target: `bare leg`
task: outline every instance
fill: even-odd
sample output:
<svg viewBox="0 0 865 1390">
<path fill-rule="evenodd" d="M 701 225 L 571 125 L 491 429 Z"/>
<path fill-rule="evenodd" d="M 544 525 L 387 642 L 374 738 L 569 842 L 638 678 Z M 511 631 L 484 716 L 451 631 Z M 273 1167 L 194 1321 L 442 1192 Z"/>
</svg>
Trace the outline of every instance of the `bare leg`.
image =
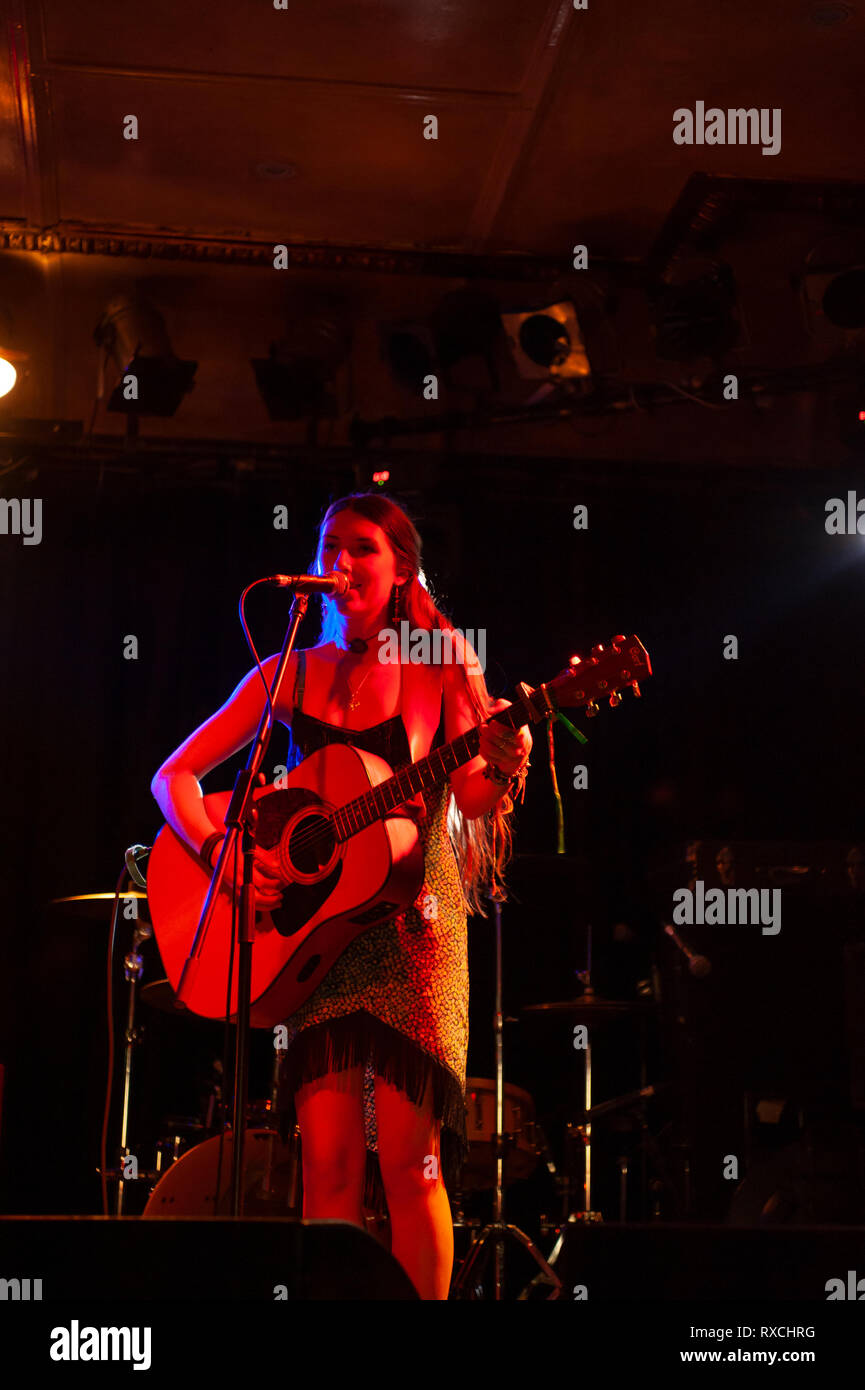
<svg viewBox="0 0 865 1390">
<path fill-rule="evenodd" d="M 441 1164 L 439 1123 L 433 1118 L 429 1090 L 421 1108 L 412 1104 L 404 1094 L 377 1075 L 375 1079 L 375 1095 L 379 1157 L 391 1222 L 391 1252 L 409 1275 L 422 1299 L 447 1300 L 454 1254 L 453 1225 L 449 1202 L 440 1169 Z"/>
<path fill-rule="evenodd" d="M 362 1089 L 363 1068 L 358 1066 L 339 1073 L 330 1073 L 300 1088 L 294 1096 L 302 1144 L 303 1174 L 303 1219 L 341 1219 L 366 1229 L 362 1204 L 366 1157 L 363 1122 Z"/>
</svg>

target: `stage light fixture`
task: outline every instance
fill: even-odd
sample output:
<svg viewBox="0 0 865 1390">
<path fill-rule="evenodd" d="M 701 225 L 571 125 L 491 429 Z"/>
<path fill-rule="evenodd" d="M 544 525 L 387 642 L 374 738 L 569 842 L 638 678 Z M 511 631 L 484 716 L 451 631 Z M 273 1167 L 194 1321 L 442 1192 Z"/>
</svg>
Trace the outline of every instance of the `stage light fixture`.
<svg viewBox="0 0 865 1390">
<path fill-rule="evenodd" d="M 562 301 L 540 308 L 501 313 L 501 318 L 515 363 L 521 376 L 526 379 L 561 380 L 587 378 L 591 375 L 591 368 L 574 304 L 570 301 Z"/>
<path fill-rule="evenodd" d="M 493 348 L 502 331 L 499 307 L 496 300 L 483 291 L 468 287 L 446 293 L 430 316 L 430 325 L 435 342 L 437 359 L 443 369 L 448 370 L 464 359 L 477 356 L 491 364 Z"/>
<path fill-rule="evenodd" d="M 847 235 L 833 238 L 828 246 L 819 243 L 808 252 L 803 270 L 791 278 L 791 284 L 799 291 L 806 329 L 813 338 L 816 352 L 821 356 L 843 353 L 865 340 L 865 262 L 862 255 L 862 237 L 852 229 Z"/>
<path fill-rule="evenodd" d="M 251 359 L 257 386 L 265 405 L 269 418 L 274 421 L 296 421 L 311 417 L 335 418 L 337 414 L 336 398 L 318 364 L 310 359 L 295 358 L 291 363 L 280 361 L 276 345 L 272 345 L 268 359 Z"/>
<path fill-rule="evenodd" d="M 14 331 L 9 316 L 4 309 L 0 308 L 0 399 L 4 398 L 12 392 L 18 382 L 24 365 L 28 360 L 28 354 L 17 350 L 12 346 L 15 339 Z"/>
<path fill-rule="evenodd" d="M 494 344 L 502 332 L 497 302 L 485 292 L 465 287 L 445 294 L 430 314 L 427 321 L 408 318 L 382 322 L 379 328 L 382 355 L 396 381 L 415 396 L 419 395 L 430 377 L 446 374 L 466 359 L 480 357 L 485 363 L 493 386 L 498 386 L 493 355 Z"/>
<path fill-rule="evenodd" d="M 14 387 L 17 380 L 17 371 L 14 365 L 8 358 L 4 350 L 0 349 L 0 398 L 7 396 Z"/>
<path fill-rule="evenodd" d="M 121 371 L 121 380 L 112 393 L 107 407 L 108 411 L 140 416 L 172 417 L 184 396 L 192 389 L 198 362 L 178 359 L 173 352 L 162 315 L 140 293 L 118 294 L 109 303 L 94 332 L 94 339 Z"/>
<path fill-rule="evenodd" d="M 345 305 L 339 300 L 326 301 L 307 299 L 292 306 L 291 318 L 281 339 L 271 344 L 267 359 L 251 359 L 257 385 L 271 421 L 284 421 L 337 417 L 339 410 L 334 384 L 335 373 L 349 355 L 352 342 L 352 332 Z"/>
<path fill-rule="evenodd" d="M 436 372 L 436 356 L 431 332 L 425 324 L 406 321 L 383 323 L 379 329 L 382 354 L 395 380 L 404 388 L 416 396 L 422 391 L 425 380 Z"/>
<path fill-rule="evenodd" d="M 822 308 L 825 318 L 833 324 L 847 330 L 857 330 L 865 327 L 865 268 L 859 266 L 845 271 L 831 280 L 823 293 Z"/>
<path fill-rule="evenodd" d="M 716 263 L 703 274 L 684 283 L 660 285 L 649 295 L 656 354 L 665 360 L 686 361 L 701 357 L 717 357 L 730 350 L 739 339 L 740 327 L 735 315 L 736 291 L 732 270 L 726 264 Z"/>
</svg>

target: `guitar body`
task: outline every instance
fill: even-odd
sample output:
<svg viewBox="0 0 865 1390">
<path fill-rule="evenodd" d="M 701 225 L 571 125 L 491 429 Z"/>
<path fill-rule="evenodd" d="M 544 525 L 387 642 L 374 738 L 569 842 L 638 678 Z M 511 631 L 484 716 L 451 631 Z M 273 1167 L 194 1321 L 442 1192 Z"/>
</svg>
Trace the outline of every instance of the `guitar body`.
<svg viewBox="0 0 865 1390">
<path fill-rule="evenodd" d="M 280 856 L 285 883 L 281 906 L 257 913 L 252 959 L 251 1023 L 258 1028 L 272 1028 L 296 1012 L 317 987 L 351 941 L 367 928 L 391 919 L 416 899 L 424 880 L 423 853 L 414 819 L 400 808 L 340 842 L 334 836 L 330 814 L 393 775 L 383 758 L 337 743 L 312 754 L 275 786 L 259 788 L 254 795 L 258 811 L 256 842 Z M 197 857 L 167 824 L 157 836 L 148 863 L 147 890 L 154 932 L 168 979 L 176 992 L 210 885 L 210 877 Z M 227 890 L 220 892 L 185 1003 L 192 1012 L 208 1018 L 224 1018 L 232 947 L 232 902 Z M 223 825 L 231 793 L 205 795 L 204 804 L 213 825 Z M 235 958 L 229 1016 L 237 1017 L 237 962 Z"/>
</svg>

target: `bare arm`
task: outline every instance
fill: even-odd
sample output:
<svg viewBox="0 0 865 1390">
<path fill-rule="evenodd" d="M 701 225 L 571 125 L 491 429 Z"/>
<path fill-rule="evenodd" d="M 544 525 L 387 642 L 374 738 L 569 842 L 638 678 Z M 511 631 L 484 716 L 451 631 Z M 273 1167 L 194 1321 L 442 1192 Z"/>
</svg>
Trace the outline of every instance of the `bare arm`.
<svg viewBox="0 0 865 1390">
<path fill-rule="evenodd" d="M 189 736 L 163 763 L 151 781 L 151 790 L 166 820 L 185 843 L 197 854 L 206 838 L 225 827 L 211 823 L 203 804 L 203 794 L 199 779 L 251 742 L 257 730 L 265 704 L 265 693 L 257 666 L 245 676 L 222 707 Z M 293 688 L 297 655 L 293 653 L 285 677 L 284 690 Z M 268 682 L 272 681 L 278 657 L 272 655 L 262 663 Z"/>
<path fill-rule="evenodd" d="M 491 730 L 481 731 L 481 754 L 450 774 L 450 783 L 459 810 L 467 820 L 475 819 L 489 812 L 507 792 L 507 787 L 499 785 L 484 776 L 483 770 L 489 760 L 510 773 L 528 759 L 532 744 L 531 734 L 525 725 L 517 733 L 493 725 Z M 477 658 L 470 645 L 464 641 L 464 666 L 453 664 L 443 668 L 443 686 L 445 709 L 445 736 L 449 742 L 477 725 L 478 718 L 466 689 L 464 671 L 470 671 Z M 497 701 L 493 713 L 510 706 L 510 701 Z M 513 753 L 494 745 L 513 745 Z"/>
</svg>

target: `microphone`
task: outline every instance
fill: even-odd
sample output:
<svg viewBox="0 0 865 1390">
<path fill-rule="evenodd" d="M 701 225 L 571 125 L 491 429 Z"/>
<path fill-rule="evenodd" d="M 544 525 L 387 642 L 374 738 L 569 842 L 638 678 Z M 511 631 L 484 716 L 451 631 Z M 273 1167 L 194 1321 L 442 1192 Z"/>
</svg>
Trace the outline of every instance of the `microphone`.
<svg viewBox="0 0 865 1390">
<path fill-rule="evenodd" d="M 349 578 L 345 575 L 335 571 L 323 576 L 308 574 L 283 575 L 279 574 L 268 577 L 266 582 L 282 587 L 291 587 L 301 593 L 310 593 L 319 592 L 340 596 L 346 594 L 350 587 Z"/>
<path fill-rule="evenodd" d="M 135 884 L 142 889 L 146 890 L 146 881 L 138 868 L 137 859 L 149 854 L 152 847 L 136 844 L 129 847 L 125 853 L 125 862 L 128 874 Z"/>
<path fill-rule="evenodd" d="M 710 973 L 712 968 L 710 960 L 704 956 L 693 953 L 680 938 L 671 925 L 665 925 L 664 930 L 688 959 L 690 973 L 697 978 L 704 978 Z"/>
</svg>

